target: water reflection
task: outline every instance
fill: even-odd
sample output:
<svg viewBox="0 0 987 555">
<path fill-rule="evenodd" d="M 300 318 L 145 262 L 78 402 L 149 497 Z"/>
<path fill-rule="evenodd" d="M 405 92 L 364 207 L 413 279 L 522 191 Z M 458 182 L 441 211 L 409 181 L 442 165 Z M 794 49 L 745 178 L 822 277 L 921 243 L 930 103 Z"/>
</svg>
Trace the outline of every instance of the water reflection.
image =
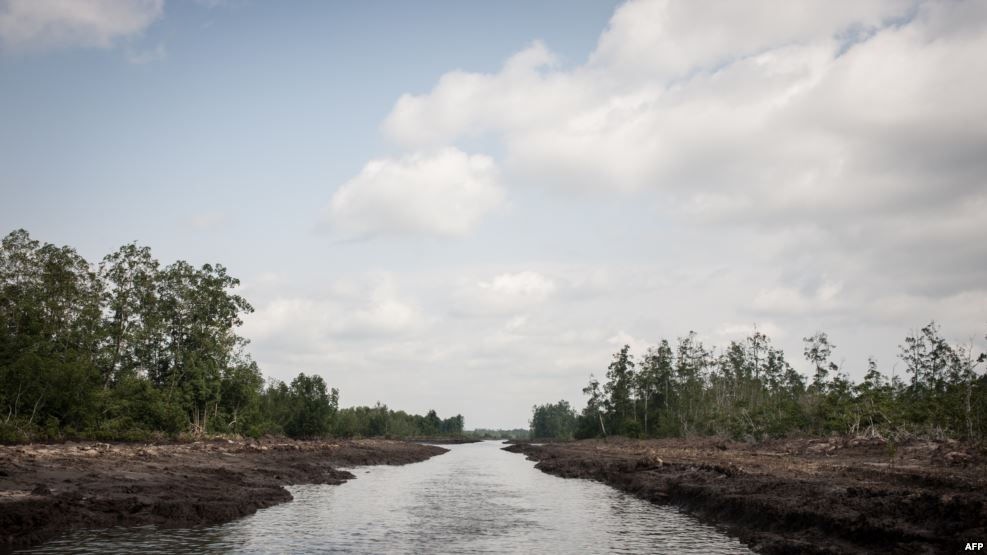
<svg viewBox="0 0 987 555">
<path fill-rule="evenodd" d="M 355 470 L 358 478 L 341 486 L 297 486 L 290 488 L 295 500 L 225 525 L 190 529 L 133 528 L 75 532 L 29 551 L 35 553 L 309 553 L 329 551 L 339 553 L 423 552 L 436 553 L 666 553 L 727 554 L 751 552 L 737 541 L 670 508 L 656 506 L 597 483 L 583 480 L 565 480 L 539 472 L 522 456 L 501 451 L 497 442 L 451 446 L 451 452 L 419 464 L 398 467 L 372 467 Z"/>
</svg>

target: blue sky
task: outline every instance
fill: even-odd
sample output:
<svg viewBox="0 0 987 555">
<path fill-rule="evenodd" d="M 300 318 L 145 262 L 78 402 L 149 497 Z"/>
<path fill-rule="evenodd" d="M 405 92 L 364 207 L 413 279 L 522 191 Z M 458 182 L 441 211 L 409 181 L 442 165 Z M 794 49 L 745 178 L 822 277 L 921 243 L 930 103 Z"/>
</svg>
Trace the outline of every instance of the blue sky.
<svg viewBox="0 0 987 555">
<path fill-rule="evenodd" d="M 568 24 L 551 29 L 563 3 L 458 6 L 454 3 L 417 6 L 388 3 L 296 3 L 289 11 L 271 3 L 232 2 L 215 5 L 185 2 L 165 4 L 162 15 L 137 36 L 124 39 L 116 49 L 38 48 L 8 49 L 1 61 L 0 118 L 7 123 L 0 132 L 4 157 L 3 189 L 13 195 L 0 210 L 5 222 L 73 244 L 94 257 L 129 239 L 149 243 L 165 258 L 213 259 L 217 253 L 242 245 L 244 265 L 250 263 L 249 253 L 264 249 L 258 267 L 242 266 L 242 271 L 264 270 L 287 240 L 302 252 L 311 248 L 311 231 L 332 187 L 357 173 L 367 158 L 394 150 L 377 129 L 398 95 L 406 91 L 425 91 L 448 68 L 496 69 L 502 60 L 537 37 L 544 37 L 576 61 L 584 59 L 613 6 L 606 3 L 570 4 Z M 229 226 L 225 240 L 216 233 L 205 237 L 196 229 L 175 241 L 192 222 L 205 229 L 220 219 Z M 163 49 L 164 57 L 141 64 L 128 63 L 128 56 Z"/>
<path fill-rule="evenodd" d="M 987 218 L 987 131 L 987 10 L 982 3 L 863 2 L 835 11 L 829 3 L 555 2 L 306 2 L 118 0 L 0 1 L 0 221 L 7 231 L 23 227 L 41 240 L 74 246 L 93 263 L 126 241 L 150 245 L 160 261 L 221 262 L 243 281 L 243 293 L 257 308 L 242 330 L 265 374 L 280 378 L 315 371 L 342 390 L 343 404 L 385 403 L 405 410 L 465 414 L 468 427 L 524 427 L 531 404 L 565 398 L 582 407 L 581 387 L 625 341 L 639 354 L 649 345 L 696 330 L 708 345 L 722 347 L 759 326 L 801 367 L 801 337 L 828 330 L 846 373 L 859 378 L 872 355 L 886 373 L 895 372 L 897 346 L 908 332 L 935 318 L 951 340 L 982 346 L 987 319 Z"/>
</svg>

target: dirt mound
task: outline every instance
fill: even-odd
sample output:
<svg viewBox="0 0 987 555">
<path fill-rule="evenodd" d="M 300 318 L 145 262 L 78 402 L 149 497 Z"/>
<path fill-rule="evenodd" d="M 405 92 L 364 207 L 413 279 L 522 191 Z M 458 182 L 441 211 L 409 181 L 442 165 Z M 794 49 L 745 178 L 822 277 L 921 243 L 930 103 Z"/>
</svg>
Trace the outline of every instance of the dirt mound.
<svg viewBox="0 0 987 555">
<path fill-rule="evenodd" d="M 295 441 L 269 438 L 263 441 L 218 441 L 163 445 L 84 443 L 42 445 L 0 446 L 0 548 L 37 543 L 69 528 L 150 525 L 170 527 L 215 524 L 245 516 L 263 508 L 292 499 L 284 485 L 308 483 L 339 484 L 355 476 L 337 466 L 390 464 L 397 465 L 421 461 L 447 451 L 440 447 L 388 440 Z"/>
<path fill-rule="evenodd" d="M 943 443 L 902 445 L 891 451 L 878 440 L 810 439 L 741 444 L 712 439 L 639 441 L 614 438 L 547 445 L 515 444 L 504 449 L 528 455 L 542 471 L 568 478 L 590 478 L 655 502 L 676 505 L 708 522 L 719 525 L 761 553 L 950 553 L 963 550 L 965 543 L 987 537 L 987 480 L 983 458 L 974 447 Z"/>
</svg>

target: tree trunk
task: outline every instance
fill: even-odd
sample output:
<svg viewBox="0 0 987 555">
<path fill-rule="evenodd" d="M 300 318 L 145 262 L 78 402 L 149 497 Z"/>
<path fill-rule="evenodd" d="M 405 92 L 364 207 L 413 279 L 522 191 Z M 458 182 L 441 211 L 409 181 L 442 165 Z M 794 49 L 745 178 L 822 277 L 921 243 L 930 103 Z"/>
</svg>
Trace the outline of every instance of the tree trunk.
<svg viewBox="0 0 987 555">
<path fill-rule="evenodd" d="M 648 436 L 648 398 L 647 393 L 644 398 L 644 434 L 647 439 Z"/>
<path fill-rule="evenodd" d="M 973 426 L 971 412 L 971 407 L 972 387 L 973 387 L 972 378 L 968 381 L 965 399 L 965 412 L 968 435 L 968 439 L 973 440 Z"/>
</svg>

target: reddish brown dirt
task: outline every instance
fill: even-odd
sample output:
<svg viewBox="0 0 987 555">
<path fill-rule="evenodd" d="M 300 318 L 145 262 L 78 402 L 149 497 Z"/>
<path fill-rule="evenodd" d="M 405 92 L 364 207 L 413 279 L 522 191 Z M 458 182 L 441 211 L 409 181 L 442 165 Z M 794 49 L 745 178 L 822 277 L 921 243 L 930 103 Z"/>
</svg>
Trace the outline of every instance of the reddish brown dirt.
<svg viewBox="0 0 987 555">
<path fill-rule="evenodd" d="M 339 484 L 355 476 L 335 466 L 388 464 L 395 465 L 417 462 L 448 451 L 441 447 L 389 440 L 350 440 L 298 442 L 284 439 L 267 439 L 263 441 L 219 441 L 169 445 L 149 445 L 86 443 L 42 445 L 0 446 L 0 551 L 42 541 L 70 528 L 151 525 L 174 527 L 221 523 L 253 513 L 258 509 L 291 500 L 291 494 L 281 486 L 306 483 Z"/>
<path fill-rule="evenodd" d="M 631 440 L 612 438 L 540 445 L 520 443 L 505 449 L 528 455 L 542 471 L 562 477 L 594 479 L 653 502 L 677 506 L 705 521 L 718 525 L 760 553 L 962 553 L 967 542 L 987 542 L 987 468 L 983 450 L 953 442 L 911 442 L 891 450 L 881 439 L 842 439 L 783 440 L 752 444 L 735 443 L 712 439 Z"/>
</svg>

